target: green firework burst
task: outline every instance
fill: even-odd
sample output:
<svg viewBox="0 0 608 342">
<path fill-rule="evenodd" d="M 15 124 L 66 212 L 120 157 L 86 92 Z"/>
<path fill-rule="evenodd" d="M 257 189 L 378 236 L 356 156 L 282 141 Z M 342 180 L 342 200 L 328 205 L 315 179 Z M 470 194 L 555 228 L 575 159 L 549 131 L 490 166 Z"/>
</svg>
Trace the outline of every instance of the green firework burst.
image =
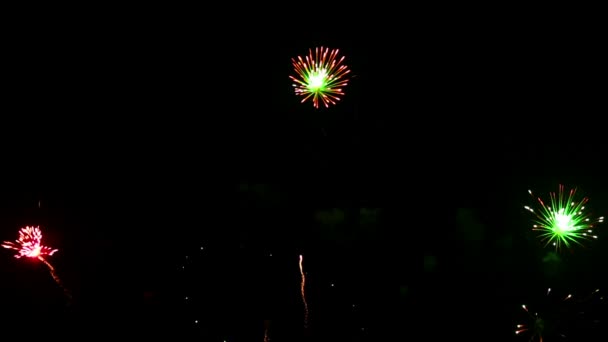
<svg viewBox="0 0 608 342">
<path fill-rule="evenodd" d="M 582 245 L 584 241 L 597 238 L 593 231 L 596 225 L 603 222 L 604 217 L 600 217 L 596 219 L 592 219 L 590 214 L 585 211 L 585 206 L 589 199 L 585 197 L 579 200 L 576 197 L 576 188 L 571 189 L 567 195 L 563 185 L 559 185 L 559 192 L 550 192 L 550 201 L 547 205 L 539 196 L 536 199 L 539 205 L 536 209 L 529 206 L 523 207 L 535 215 L 533 230 L 540 231 L 540 239 L 547 245 L 552 244 L 558 250 L 563 246 L 570 248 L 572 243 Z M 534 196 L 531 190 L 529 190 L 530 195 Z"/>
<path fill-rule="evenodd" d="M 301 56 L 291 60 L 297 76 L 289 76 L 294 83 L 293 85 L 296 95 L 303 97 L 302 103 L 311 98 L 314 107 L 319 108 L 320 101 L 326 107 L 336 104 L 344 94 L 343 88 L 347 86 L 348 82 L 347 75 L 351 72 L 343 62 L 345 57 L 338 58 L 339 50 L 320 47 L 315 48 L 315 50 L 309 49 L 309 54 L 302 58 Z"/>
</svg>

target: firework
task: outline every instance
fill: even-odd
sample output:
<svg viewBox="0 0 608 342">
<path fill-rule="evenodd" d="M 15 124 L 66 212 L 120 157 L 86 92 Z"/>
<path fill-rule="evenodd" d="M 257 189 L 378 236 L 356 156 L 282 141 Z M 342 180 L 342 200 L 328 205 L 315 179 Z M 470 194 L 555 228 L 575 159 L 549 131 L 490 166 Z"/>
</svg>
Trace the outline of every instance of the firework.
<svg viewBox="0 0 608 342">
<path fill-rule="evenodd" d="M 303 256 L 301 254 L 299 257 L 299 267 L 301 275 L 301 294 L 305 310 L 304 325 L 306 328 L 308 325 L 308 307 L 305 294 L 305 275 L 303 271 L 303 267 L 302 264 L 303 260 Z"/>
<path fill-rule="evenodd" d="M 552 310 L 544 315 L 540 315 L 536 311 L 533 315 L 525 304 L 521 306 L 527 315 L 527 323 L 517 324 L 515 334 L 518 335 L 529 335 L 529 341 L 537 341 L 542 342 L 544 337 L 546 337 L 550 334 L 555 334 L 563 338 L 567 337 L 562 330 L 553 330 L 561 326 L 554 321 L 556 312 Z M 561 302 L 565 302 L 571 299 L 572 295 L 570 294 L 561 299 Z M 551 290 L 550 287 L 547 291 L 547 296 L 551 296 Z"/>
<path fill-rule="evenodd" d="M 19 230 L 19 238 L 14 242 L 6 241 L 0 245 L 3 247 L 9 249 L 15 250 L 19 253 L 15 254 L 15 258 L 20 258 L 25 257 L 37 259 L 44 263 L 49 269 L 51 275 L 57 284 L 61 287 L 68 298 L 71 298 L 71 295 L 63 285 L 54 268 L 43 256 L 52 256 L 58 250 L 41 244 L 42 234 L 39 227 L 27 226 Z"/>
<path fill-rule="evenodd" d="M 559 185 L 559 189 L 558 193 L 550 192 L 550 202 L 546 203 L 539 197 L 535 199 L 538 201 L 538 208 L 534 209 L 528 206 L 523 207 L 535 215 L 533 230 L 540 231 L 540 239 L 547 245 L 552 244 L 556 249 L 560 249 L 564 245 L 569 248 L 572 242 L 581 245 L 583 241 L 591 239 L 597 239 L 597 235 L 592 232 L 596 224 L 603 222 L 604 218 L 592 219 L 590 215 L 585 211 L 585 205 L 588 201 L 588 198 L 584 197 L 578 201 L 576 197 L 576 189 L 571 189 L 566 196 L 566 193 L 563 185 Z M 530 195 L 534 197 L 533 192 L 529 190 Z"/>
<path fill-rule="evenodd" d="M 289 76 L 294 82 L 295 94 L 303 97 L 302 103 L 311 98 L 314 108 L 319 108 L 319 99 L 328 108 L 330 104 L 335 105 L 340 100 L 340 96 L 344 95 L 343 89 L 348 83 L 346 76 L 351 72 L 343 62 L 345 58 L 344 56 L 338 59 L 339 50 L 320 47 L 316 47 L 313 54 L 313 50 L 309 48 L 309 54 L 303 58 L 299 55 L 296 60 L 292 58 L 292 62 L 297 76 Z"/>
<path fill-rule="evenodd" d="M 541 311 L 531 311 L 527 305 L 522 305 L 522 308 L 526 315 L 523 323 L 517 324 L 515 334 L 519 336 L 527 337 L 530 342 L 535 341 L 542 342 L 543 340 L 560 337 L 560 339 L 569 338 L 575 335 L 579 335 L 592 326 L 585 323 L 595 324 L 599 321 L 591 319 L 592 311 L 592 304 L 599 300 L 603 300 L 603 297 L 598 296 L 599 290 L 598 288 L 585 298 L 577 299 L 570 294 L 560 297 L 553 294 L 551 288 L 549 288 L 544 299 L 544 305 L 541 305 Z"/>
<path fill-rule="evenodd" d="M 48 247 L 41 245 L 42 234 L 40 228 L 27 226 L 19 231 L 19 238 L 15 242 L 5 241 L 2 245 L 2 247 L 19 251 L 14 257 L 19 258 L 23 257 L 38 258 L 47 255 L 51 256 L 59 250 Z"/>
</svg>

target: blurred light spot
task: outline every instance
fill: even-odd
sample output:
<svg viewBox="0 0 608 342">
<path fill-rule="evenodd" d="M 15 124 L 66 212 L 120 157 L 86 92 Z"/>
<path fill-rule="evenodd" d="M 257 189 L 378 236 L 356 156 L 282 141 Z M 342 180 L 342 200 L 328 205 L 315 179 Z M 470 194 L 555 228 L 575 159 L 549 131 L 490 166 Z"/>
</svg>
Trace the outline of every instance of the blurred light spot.
<svg viewBox="0 0 608 342">
<path fill-rule="evenodd" d="M 424 258 L 424 270 L 427 272 L 431 272 L 435 271 L 438 262 L 436 257 L 432 255 L 425 255 Z"/>
</svg>

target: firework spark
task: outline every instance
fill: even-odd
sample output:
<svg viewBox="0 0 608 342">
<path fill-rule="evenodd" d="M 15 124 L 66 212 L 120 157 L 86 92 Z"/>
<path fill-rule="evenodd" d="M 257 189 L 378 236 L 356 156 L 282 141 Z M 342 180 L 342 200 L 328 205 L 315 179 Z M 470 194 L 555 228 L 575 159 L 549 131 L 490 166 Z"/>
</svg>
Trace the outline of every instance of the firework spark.
<svg viewBox="0 0 608 342">
<path fill-rule="evenodd" d="M 301 294 L 305 310 L 304 325 L 306 328 L 308 325 L 308 313 L 309 315 L 308 309 L 308 305 L 306 300 L 305 291 L 305 275 L 303 271 L 303 267 L 302 264 L 303 260 L 303 256 L 299 254 L 299 267 L 301 275 Z"/>
<path fill-rule="evenodd" d="M 340 96 L 344 95 L 343 89 L 348 83 L 346 76 L 351 72 L 343 62 L 345 58 L 344 56 L 338 59 L 339 50 L 321 47 L 317 47 L 313 57 L 313 50 L 309 48 L 309 54 L 303 58 L 299 55 L 296 59 L 292 58 L 292 63 L 297 76 L 289 76 L 294 82 L 295 94 L 303 97 L 302 103 L 311 98 L 315 108 L 319 108 L 319 99 L 328 108 L 330 104 L 335 105 L 340 100 Z"/>
<path fill-rule="evenodd" d="M 585 212 L 585 205 L 589 199 L 585 197 L 579 200 L 576 197 L 576 189 L 571 189 L 567 196 L 563 185 L 559 185 L 559 190 L 557 194 L 554 192 L 550 192 L 550 201 L 548 205 L 539 197 L 537 199 L 539 206 L 536 210 L 528 206 L 523 207 L 532 213 L 536 216 L 532 229 L 541 232 L 540 237 L 545 245 L 552 244 L 556 249 L 560 249 L 564 245 L 569 249 L 572 242 L 581 245 L 583 241 L 591 239 L 597 239 L 597 235 L 593 234 L 593 230 L 596 224 L 603 222 L 604 218 L 592 219 L 590 215 Z M 532 190 L 527 191 L 534 197 Z"/>
<path fill-rule="evenodd" d="M 20 258 L 25 257 L 38 259 L 48 267 L 51 275 L 57 284 L 63 289 L 66 296 L 71 299 L 71 295 L 63 285 L 60 279 L 57 275 L 55 269 L 43 256 L 51 256 L 59 250 L 50 247 L 41 245 L 42 235 L 40 227 L 27 226 L 19 230 L 19 238 L 14 242 L 6 241 L 0 245 L 3 247 L 9 249 L 15 250 L 19 253 L 15 254 L 15 258 Z"/>
</svg>

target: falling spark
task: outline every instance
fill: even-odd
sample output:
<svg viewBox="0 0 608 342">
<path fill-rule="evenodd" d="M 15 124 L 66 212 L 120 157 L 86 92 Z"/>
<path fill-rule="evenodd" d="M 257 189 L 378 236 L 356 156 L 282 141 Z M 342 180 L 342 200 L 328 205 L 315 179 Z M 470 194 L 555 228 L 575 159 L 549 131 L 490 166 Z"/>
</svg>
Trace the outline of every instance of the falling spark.
<svg viewBox="0 0 608 342">
<path fill-rule="evenodd" d="M 72 297 L 68 290 L 64 287 L 54 268 L 44 257 L 46 255 L 51 256 L 59 250 L 48 247 L 41 245 L 42 235 L 40 227 L 27 226 L 19 230 L 19 238 L 15 242 L 5 241 L 1 246 L 8 249 L 12 249 L 18 251 L 14 258 L 28 257 L 37 259 L 44 263 L 49 269 L 51 275 L 55 281 L 62 289 L 67 297 L 71 300 Z"/>
<path fill-rule="evenodd" d="M 305 295 L 305 275 L 303 271 L 303 267 L 302 264 L 303 260 L 303 256 L 299 254 L 299 265 L 301 276 L 301 293 L 305 311 L 304 325 L 306 329 L 308 325 L 308 307 Z"/>
</svg>

